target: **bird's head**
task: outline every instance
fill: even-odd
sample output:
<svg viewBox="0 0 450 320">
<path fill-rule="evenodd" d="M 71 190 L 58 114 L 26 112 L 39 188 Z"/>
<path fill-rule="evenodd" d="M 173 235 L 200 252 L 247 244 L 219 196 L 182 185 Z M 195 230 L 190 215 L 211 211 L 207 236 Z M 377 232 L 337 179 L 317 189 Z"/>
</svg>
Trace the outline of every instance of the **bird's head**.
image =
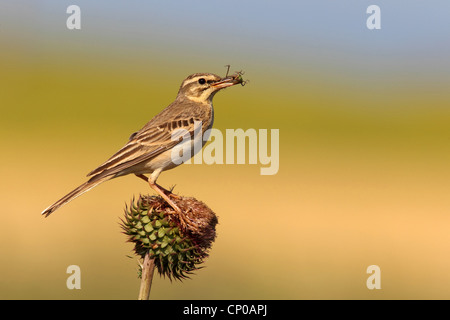
<svg viewBox="0 0 450 320">
<path fill-rule="evenodd" d="M 215 93 L 216 93 L 222 89 L 228 87 L 241 83 L 242 83 L 242 77 L 238 77 L 234 75 L 223 78 L 217 75 L 209 73 L 197 73 L 189 76 L 184 80 L 180 87 L 178 94 L 178 98 L 186 98 L 196 102 L 203 103 L 210 103 Z"/>
</svg>

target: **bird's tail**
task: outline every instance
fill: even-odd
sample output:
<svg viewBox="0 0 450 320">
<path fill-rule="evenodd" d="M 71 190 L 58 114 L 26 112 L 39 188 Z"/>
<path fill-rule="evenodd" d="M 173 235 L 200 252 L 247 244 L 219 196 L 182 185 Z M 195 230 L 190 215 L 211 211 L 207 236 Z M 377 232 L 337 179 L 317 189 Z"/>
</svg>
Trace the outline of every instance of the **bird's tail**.
<svg viewBox="0 0 450 320">
<path fill-rule="evenodd" d="M 103 182 L 112 178 L 111 176 L 105 176 L 101 177 L 94 177 L 89 180 L 72 191 L 50 206 L 44 210 L 41 214 L 46 216 L 48 216 L 62 206 L 86 192 L 93 188 L 102 182 Z"/>
</svg>

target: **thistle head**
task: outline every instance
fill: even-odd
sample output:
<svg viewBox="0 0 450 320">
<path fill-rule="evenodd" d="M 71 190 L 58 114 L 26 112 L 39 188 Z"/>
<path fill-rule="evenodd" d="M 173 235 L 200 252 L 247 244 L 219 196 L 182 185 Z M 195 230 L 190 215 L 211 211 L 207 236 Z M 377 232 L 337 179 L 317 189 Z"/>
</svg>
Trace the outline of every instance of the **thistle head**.
<svg viewBox="0 0 450 320">
<path fill-rule="evenodd" d="M 175 202 L 185 214 L 190 223 L 186 225 L 180 223 L 180 218 L 160 196 L 141 196 L 137 200 L 133 199 L 125 209 L 125 215 L 121 222 L 121 226 L 129 241 L 135 243 L 134 252 L 143 258 L 148 253 L 155 262 L 156 267 L 160 275 L 167 276 L 171 279 L 181 280 L 187 278 L 193 271 L 198 270 L 208 255 L 212 244 L 216 236 L 215 226 L 218 222 L 216 215 L 203 203 L 193 198 L 180 198 Z"/>
</svg>

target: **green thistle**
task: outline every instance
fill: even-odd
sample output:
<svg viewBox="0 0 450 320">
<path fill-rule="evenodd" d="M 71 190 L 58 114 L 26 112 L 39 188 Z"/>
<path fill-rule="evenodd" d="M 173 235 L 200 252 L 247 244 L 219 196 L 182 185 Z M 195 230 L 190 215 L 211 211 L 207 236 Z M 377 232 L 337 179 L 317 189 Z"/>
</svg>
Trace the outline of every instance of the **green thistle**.
<svg viewBox="0 0 450 320">
<path fill-rule="evenodd" d="M 153 260 L 160 275 L 179 280 L 187 278 L 194 271 L 200 269 L 216 236 L 215 227 L 218 221 L 216 216 L 207 206 L 193 198 L 182 198 L 175 200 L 177 204 L 184 213 L 189 222 L 184 229 L 178 216 L 172 209 L 161 197 L 153 196 L 140 196 L 137 200 L 133 199 L 130 205 L 125 207 L 125 215 L 121 225 L 130 242 L 135 243 L 135 253 L 143 258 L 148 253 Z"/>
</svg>

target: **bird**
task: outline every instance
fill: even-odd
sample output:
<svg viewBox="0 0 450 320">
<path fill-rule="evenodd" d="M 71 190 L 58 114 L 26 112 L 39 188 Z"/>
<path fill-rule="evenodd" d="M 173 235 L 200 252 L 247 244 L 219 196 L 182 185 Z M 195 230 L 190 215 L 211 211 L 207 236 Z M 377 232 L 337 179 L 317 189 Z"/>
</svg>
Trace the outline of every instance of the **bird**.
<svg viewBox="0 0 450 320">
<path fill-rule="evenodd" d="M 106 181 L 129 174 L 133 174 L 147 182 L 151 188 L 167 202 L 178 215 L 182 213 L 180 209 L 169 197 L 178 197 L 156 183 L 161 172 L 174 168 L 183 162 L 173 161 L 173 154 L 185 149 L 190 158 L 203 147 L 207 139 L 203 139 L 203 133 L 212 127 L 214 120 L 214 111 L 212 101 L 215 94 L 225 88 L 240 84 L 245 84 L 242 78 L 242 71 L 229 76 L 227 70 L 227 76 L 221 77 L 212 73 L 197 73 L 190 75 L 182 82 L 175 100 L 168 106 L 155 116 L 138 131 L 131 135 L 127 143 L 106 161 L 88 174 L 88 180 L 45 209 L 41 214 L 47 217 L 61 207 L 76 198 L 100 184 Z M 201 143 L 201 148 L 193 147 L 197 143 Z"/>
</svg>

